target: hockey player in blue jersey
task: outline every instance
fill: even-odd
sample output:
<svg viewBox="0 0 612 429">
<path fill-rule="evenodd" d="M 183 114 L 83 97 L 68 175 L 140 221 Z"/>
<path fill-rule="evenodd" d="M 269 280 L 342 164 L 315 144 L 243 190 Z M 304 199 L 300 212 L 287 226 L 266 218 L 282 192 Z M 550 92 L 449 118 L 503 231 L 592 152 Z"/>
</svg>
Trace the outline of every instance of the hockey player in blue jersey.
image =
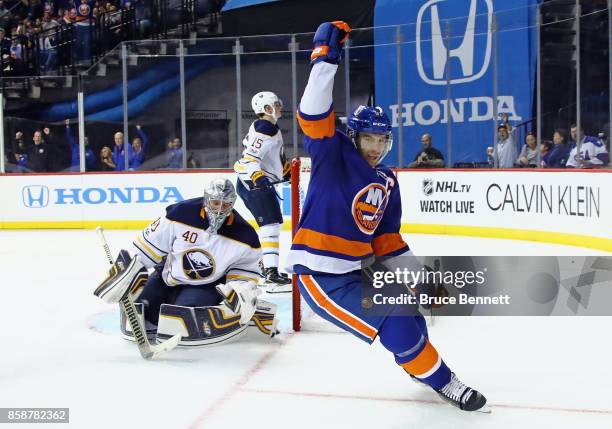
<svg viewBox="0 0 612 429">
<path fill-rule="evenodd" d="M 392 146 L 391 123 L 381 107 L 359 106 L 348 118 L 348 136 L 335 128 L 332 100 L 333 83 L 343 44 L 347 40 L 350 27 L 342 21 L 320 24 L 314 37 L 314 49 L 311 56 L 312 70 L 298 110 L 298 120 L 305 135 L 304 145 L 312 160 L 311 176 L 302 214 L 288 257 L 288 270 L 298 275 L 298 285 L 303 297 L 317 314 L 369 343 L 378 337 L 383 346 L 393 354 L 397 363 L 414 379 L 431 387 L 446 401 L 465 411 L 483 411 L 487 400 L 479 391 L 465 385 L 448 367 L 429 340 L 426 324 L 422 315 L 410 316 L 401 305 L 394 306 L 383 316 L 374 316 L 361 311 L 361 262 L 373 257 L 413 255 L 400 234 L 401 206 L 400 190 L 394 173 L 380 163 Z"/>
</svg>

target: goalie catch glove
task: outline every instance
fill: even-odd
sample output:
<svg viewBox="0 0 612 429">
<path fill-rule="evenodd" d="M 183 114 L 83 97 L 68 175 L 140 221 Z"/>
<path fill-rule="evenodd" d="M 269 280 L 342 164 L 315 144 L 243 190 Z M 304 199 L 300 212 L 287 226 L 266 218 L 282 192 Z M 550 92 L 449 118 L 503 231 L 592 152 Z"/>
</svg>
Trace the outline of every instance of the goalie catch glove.
<svg viewBox="0 0 612 429">
<path fill-rule="evenodd" d="M 227 305 L 229 309 L 235 313 L 240 314 L 240 324 L 243 325 L 248 324 L 256 311 L 257 297 L 261 294 L 261 290 L 259 290 L 256 283 L 251 281 L 231 281 L 225 284 L 216 285 L 217 290 L 224 298 L 223 302 Z"/>
<path fill-rule="evenodd" d="M 138 254 L 131 258 L 127 250 L 122 249 L 119 253 L 116 260 L 112 265 L 106 278 L 93 293 L 107 303 L 117 303 L 131 290 L 132 286 L 141 285 L 148 277 L 147 270 L 138 258 Z"/>
<path fill-rule="evenodd" d="M 343 46 L 346 41 L 351 30 L 350 26 L 344 21 L 323 22 L 317 29 L 313 39 L 314 45 L 314 49 L 310 57 L 312 66 L 317 63 L 323 61 L 333 64 L 338 64 L 340 61 L 340 54 Z"/>
</svg>

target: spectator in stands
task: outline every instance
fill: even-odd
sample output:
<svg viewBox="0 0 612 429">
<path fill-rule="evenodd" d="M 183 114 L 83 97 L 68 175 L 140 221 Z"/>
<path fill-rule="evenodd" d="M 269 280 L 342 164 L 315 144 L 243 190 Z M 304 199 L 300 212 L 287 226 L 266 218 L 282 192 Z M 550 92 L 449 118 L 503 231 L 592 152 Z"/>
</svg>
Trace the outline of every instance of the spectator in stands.
<svg viewBox="0 0 612 429">
<path fill-rule="evenodd" d="M 145 37 L 148 35 L 151 25 L 151 16 L 152 4 L 151 0 L 121 0 L 121 8 L 126 8 L 135 7 L 135 18 L 138 23 L 141 36 Z"/>
<path fill-rule="evenodd" d="M 201 167 L 202 165 L 199 157 L 194 151 L 190 152 L 189 156 L 187 160 L 187 168 L 192 169 L 202 168 Z"/>
<path fill-rule="evenodd" d="M 41 0 L 29 0 L 28 5 L 29 6 L 28 13 L 28 17 L 34 18 L 34 19 L 42 16 L 44 11 L 44 7 Z"/>
<path fill-rule="evenodd" d="M 532 132 L 528 132 L 525 137 L 525 145 L 522 147 L 521 152 L 516 162 L 519 166 L 524 167 L 528 166 L 531 167 L 537 167 L 537 158 L 538 154 L 536 138 Z"/>
<path fill-rule="evenodd" d="M 42 137 L 48 154 L 47 171 L 54 172 L 62 171 L 68 167 L 69 159 L 67 155 L 67 143 L 62 139 L 57 139 L 49 126 L 45 126 L 42 130 Z"/>
<path fill-rule="evenodd" d="M 541 166 L 542 168 L 546 167 L 546 161 L 550 155 L 552 151 L 553 147 L 553 143 L 550 141 L 543 141 L 541 145 Z"/>
<path fill-rule="evenodd" d="M 599 132 L 598 135 L 598 139 L 603 143 L 606 148 L 606 150 L 610 151 L 610 142 L 607 135 L 603 132 Z M 609 125 L 608 125 L 604 128 L 609 128 Z"/>
<path fill-rule="evenodd" d="M 21 75 L 23 68 L 23 63 L 22 52 L 23 50 L 22 45 L 17 34 L 16 33 L 12 40 L 10 50 L 10 57 L 9 59 L 10 69 L 13 75 Z"/>
<path fill-rule="evenodd" d="M 11 43 L 10 39 L 5 37 L 5 29 L 0 26 L 0 73 L 6 69 L 10 69 L 10 55 Z"/>
<path fill-rule="evenodd" d="M 13 147 L 14 156 L 17 166 L 16 173 L 25 173 L 27 170 L 28 152 L 28 148 L 23 138 L 23 134 L 21 131 L 18 131 L 15 137 L 15 141 Z"/>
<path fill-rule="evenodd" d="M 51 30 L 47 36 L 43 37 L 42 47 L 41 52 L 41 73 L 48 74 L 57 69 L 57 52 L 56 33 Z"/>
<path fill-rule="evenodd" d="M 92 34 L 91 26 L 93 25 L 92 18 L 92 9 L 89 4 L 89 0 L 81 0 L 76 10 L 76 24 L 77 52 L 77 60 L 82 61 L 87 61 L 91 60 L 91 32 Z"/>
<path fill-rule="evenodd" d="M 116 165 L 113 159 L 113 151 L 108 146 L 104 146 L 100 152 L 100 158 L 99 171 L 116 171 Z"/>
<path fill-rule="evenodd" d="M 115 170 L 117 171 L 121 171 L 125 170 L 125 157 L 123 137 L 124 136 L 122 132 L 116 132 L 114 135 L 114 139 L 113 160 L 114 164 L 116 165 Z M 128 150 L 128 158 L 129 156 L 129 148 Z"/>
<path fill-rule="evenodd" d="M 51 12 L 52 8 L 47 5 L 43 16 L 41 26 L 42 30 L 41 53 L 41 72 L 46 74 L 57 69 L 57 29 L 59 26 L 58 22 L 52 17 Z"/>
<path fill-rule="evenodd" d="M 45 11 L 42 20 L 42 28 L 44 32 L 55 28 L 59 26 L 59 24 L 52 15 L 50 11 Z"/>
<path fill-rule="evenodd" d="M 582 127 L 578 133 L 577 125 L 572 125 L 570 131 L 573 142 L 580 142 L 580 153 L 578 153 L 578 145 L 574 143 L 568 157 L 566 167 L 573 168 L 591 168 L 607 166 L 609 162 L 609 154 L 603 142 L 597 138 L 592 136 L 586 136 Z"/>
<path fill-rule="evenodd" d="M 421 137 L 422 150 L 417 154 L 413 162 L 407 168 L 444 168 L 444 159 L 442 153 L 436 149 L 432 147 L 432 136 L 429 134 L 423 134 Z"/>
<path fill-rule="evenodd" d="M 128 147 L 129 155 L 129 170 L 138 170 L 143 162 L 144 162 L 146 149 L 147 149 L 149 140 L 146 135 L 142 129 L 141 125 L 136 125 L 138 137 L 134 138 L 132 144 L 131 151 Z"/>
<path fill-rule="evenodd" d="M 566 131 L 561 129 L 554 130 L 553 139 L 553 145 L 551 149 L 547 154 L 542 156 L 543 167 L 554 168 L 564 168 L 566 164 L 571 149 L 570 145 L 566 140 Z"/>
<path fill-rule="evenodd" d="M 48 150 L 42 136 L 42 131 L 36 130 L 33 135 L 34 146 L 30 147 L 28 154 L 28 160 L 26 166 L 31 170 L 35 172 L 44 172 L 48 171 Z"/>
<path fill-rule="evenodd" d="M 172 169 L 183 169 L 183 154 L 181 141 L 179 138 L 175 138 L 168 143 L 168 148 L 166 153 L 167 161 L 167 168 Z"/>
<path fill-rule="evenodd" d="M 80 171 L 80 150 L 79 143 L 74 138 L 70 126 L 70 120 L 66 118 L 65 123 L 66 127 L 65 132 L 66 140 L 70 146 L 71 150 L 71 160 L 70 171 Z M 86 171 L 94 171 L 96 168 L 96 161 L 94 152 L 89 146 L 88 138 L 85 135 L 84 139 L 85 151 L 85 163 Z"/>
<path fill-rule="evenodd" d="M 4 29 L 5 30 L 10 28 L 11 21 L 12 19 L 11 12 L 5 6 L 3 1 L 0 1 L 0 28 Z"/>
<path fill-rule="evenodd" d="M 70 18 L 70 14 L 69 9 L 62 9 L 60 8 L 58 12 L 59 12 L 60 21 L 59 22 L 60 25 L 64 26 L 72 24 L 72 20 Z"/>
<path fill-rule="evenodd" d="M 517 157 L 517 152 L 513 136 L 511 133 L 511 129 L 510 124 L 507 123 L 498 125 L 497 132 L 498 130 L 498 140 L 496 146 L 487 148 L 487 154 L 491 163 L 499 168 L 512 168 Z"/>
</svg>

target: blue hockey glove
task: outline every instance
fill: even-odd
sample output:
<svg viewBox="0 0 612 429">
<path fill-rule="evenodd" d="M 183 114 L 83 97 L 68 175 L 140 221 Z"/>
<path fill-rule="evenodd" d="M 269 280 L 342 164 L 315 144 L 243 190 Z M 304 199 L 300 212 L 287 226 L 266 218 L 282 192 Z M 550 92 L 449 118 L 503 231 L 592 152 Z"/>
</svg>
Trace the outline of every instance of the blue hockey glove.
<svg viewBox="0 0 612 429">
<path fill-rule="evenodd" d="M 351 30 L 350 26 L 343 21 L 335 21 L 333 22 L 326 22 L 320 25 L 316 31 L 313 39 L 314 45 L 314 49 L 311 55 L 311 64 L 315 64 L 321 61 L 324 61 L 333 64 L 338 64 L 340 61 L 340 55 L 342 47 L 346 41 Z"/>
<path fill-rule="evenodd" d="M 258 189 L 265 188 L 273 186 L 268 178 L 262 171 L 254 172 L 250 179 L 252 180 L 255 188 L 260 188 Z"/>
</svg>

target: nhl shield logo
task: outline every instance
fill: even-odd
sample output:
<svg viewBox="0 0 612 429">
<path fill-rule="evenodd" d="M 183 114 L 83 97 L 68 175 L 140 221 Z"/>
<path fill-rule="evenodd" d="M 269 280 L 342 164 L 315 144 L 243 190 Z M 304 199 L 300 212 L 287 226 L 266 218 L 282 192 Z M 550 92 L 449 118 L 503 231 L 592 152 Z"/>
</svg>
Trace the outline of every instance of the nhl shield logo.
<svg viewBox="0 0 612 429">
<path fill-rule="evenodd" d="M 429 196 L 433 194 L 434 190 L 434 183 L 432 179 L 424 179 L 422 183 L 423 185 L 423 191 L 424 195 Z"/>
<path fill-rule="evenodd" d="M 193 280 L 200 280 L 211 276 L 215 270 L 215 263 L 213 257 L 207 252 L 201 249 L 194 249 L 183 253 L 182 262 L 184 272 L 187 277 Z"/>
</svg>

